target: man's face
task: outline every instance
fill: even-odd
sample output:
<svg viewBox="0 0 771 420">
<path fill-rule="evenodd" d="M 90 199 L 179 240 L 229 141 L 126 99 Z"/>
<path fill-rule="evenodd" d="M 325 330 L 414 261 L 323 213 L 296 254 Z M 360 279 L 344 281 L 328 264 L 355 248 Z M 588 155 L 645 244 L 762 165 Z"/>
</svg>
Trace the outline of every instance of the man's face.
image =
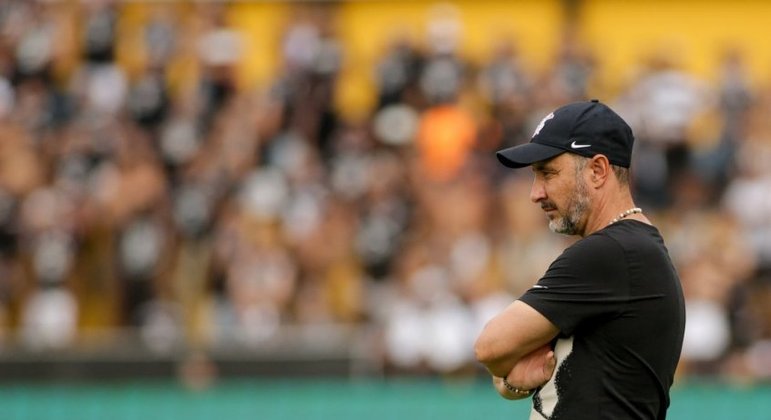
<svg viewBox="0 0 771 420">
<path fill-rule="evenodd" d="M 534 180 L 531 190 L 530 198 L 534 202 L 540 204 L 549 219 L 549 226 L 552 231 L 569 235 L 581 235 L 585 228 L 585 214 L 590 204 L 590 199 L 588 195 L 588 188 L 583 178 L 583 166 L 579 164 L 579 160 L 568 153 L 564 153 L 554 158 L 533 164 Z"/>
</svg>

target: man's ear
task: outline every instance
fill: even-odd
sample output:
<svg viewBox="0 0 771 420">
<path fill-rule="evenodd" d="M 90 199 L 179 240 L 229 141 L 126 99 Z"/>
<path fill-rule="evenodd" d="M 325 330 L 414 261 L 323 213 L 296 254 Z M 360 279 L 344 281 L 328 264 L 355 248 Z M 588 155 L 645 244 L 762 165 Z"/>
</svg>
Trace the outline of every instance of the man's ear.
<svg viewBox="0 0 771 420">
<path fill-rule="evenodd" d="M 594 188 L 598 188 L 606 183 L 612 169 L 607 157 L 601 154 L 598 154 L 591 158 L 588 167 L 590 170 L 590 183 Z"/>
</svg>

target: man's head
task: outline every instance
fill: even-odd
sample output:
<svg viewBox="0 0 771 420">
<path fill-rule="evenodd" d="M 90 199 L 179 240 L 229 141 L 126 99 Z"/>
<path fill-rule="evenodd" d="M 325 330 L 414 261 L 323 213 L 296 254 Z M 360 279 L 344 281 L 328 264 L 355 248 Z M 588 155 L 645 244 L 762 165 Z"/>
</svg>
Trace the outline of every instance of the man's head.
<svg viewBox="0 0 771 420">
<path fill-rule="evenodd" d="M 503 150 L 497 153 L 498 158 L 504 165 L 517 168 L 531 165 L 535 176 L 530 198 L 546 212 L 550 227 L 553 231 L 570 235 L 584 235 L 590 215 L 596 202 L 606 200 L 622 190 L 628 194 L 629 170 L 633 140 L 631 129 L 621 118 L 606 106 L 596 101 L 568 104 L 558 109 L 542 120 L 535 132 L 530 143 Z"/>
</svg>

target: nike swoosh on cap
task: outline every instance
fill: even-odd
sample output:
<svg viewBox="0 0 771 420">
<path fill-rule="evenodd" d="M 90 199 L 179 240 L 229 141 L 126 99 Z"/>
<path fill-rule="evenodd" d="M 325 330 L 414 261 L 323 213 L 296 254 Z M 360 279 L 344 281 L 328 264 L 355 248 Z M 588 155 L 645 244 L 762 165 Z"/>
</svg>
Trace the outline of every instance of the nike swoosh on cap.
<svg viewBox="0 0 771 420">
<path fill-rule="evenodd" d="M 533 289 L 548 289 L 548 287 L 543 285 L 536 284 L 531 287 Z"/>
<path fill-rule="evenodd" d="M 570 146 L 575 149 L 580 148 L 592 147 L 591 146 L 591 144 L 576 144 L 576 141 L 573 141 Z"/>
</svg>

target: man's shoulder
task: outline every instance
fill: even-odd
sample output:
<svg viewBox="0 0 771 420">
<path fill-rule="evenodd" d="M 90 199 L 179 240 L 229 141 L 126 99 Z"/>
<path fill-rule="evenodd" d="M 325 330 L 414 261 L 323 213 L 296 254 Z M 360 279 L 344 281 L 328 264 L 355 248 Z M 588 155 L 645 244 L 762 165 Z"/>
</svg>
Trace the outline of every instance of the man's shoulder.
<svg viewBox="0 0 771 420">
<path fill-rule="evenodd" d="M 618 269 L 622 269 L 626 259 L 624 251 L 618 242 L 609 236 L 602 234 L 593 234 L 579 240 L 564 250 L 560 256 L 550 265 L 549 272 L 554 273 L 573 273 L 573 275 L 614 271 Z"/>
<path fill-rule="evenodd" d="M 664 240 L 659 230 L 653 225 L 643 222 L 634 220 L 630 220 L 621 223 L 617 223 L 595 233 L 595 235 L 604 237 L 614 242 L 623 249 L 631 251 L 636 253 L 649 251 L 659 253 L 665 250 Z"/>
<path fill-rule="evenodd" d="M 656 227 L 637 221 L 614 224 L 580 239 L 567 248 L 563 252 L 554 262 L 553 266 L 558 267 L 563 266 L 584 267 L 592 271 L 592 266 L 596 269 L 603 267 L 615 267 L 620 268 L 626 262 L 630 252 L 633 254 L 653 252 L 659 255 L 664 248 L 663 241 Z"/>
<path fill-rule="evenodd" d="M 562 256 L 569 258 L 606 258 L 609 253 L 614 253 L 622 250 L 621 246 L 617 238 L 608 234 L 605 230 L 601 230 L 583 238 L 577 241 L 569 247 L 563 252 Z"/>
</svg>

